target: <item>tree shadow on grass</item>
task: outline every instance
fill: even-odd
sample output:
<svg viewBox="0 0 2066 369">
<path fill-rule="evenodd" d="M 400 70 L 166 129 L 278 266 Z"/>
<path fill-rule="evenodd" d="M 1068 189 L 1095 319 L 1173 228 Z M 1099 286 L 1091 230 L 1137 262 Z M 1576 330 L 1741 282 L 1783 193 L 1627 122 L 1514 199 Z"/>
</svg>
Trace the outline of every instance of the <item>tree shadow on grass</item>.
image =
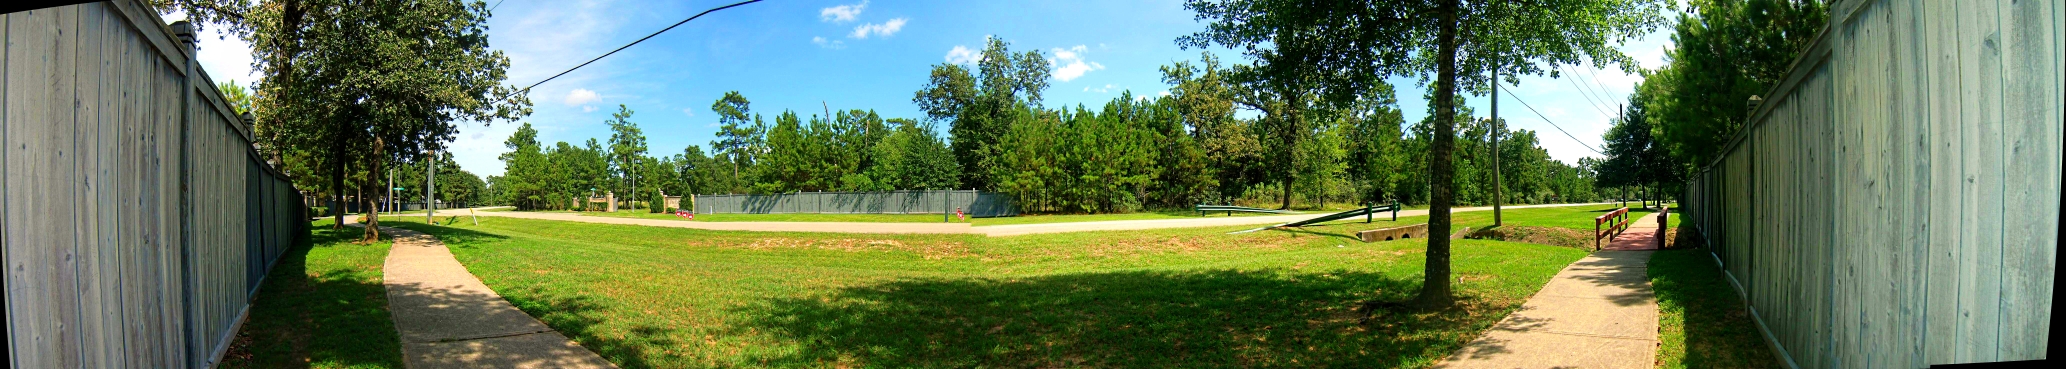
<svg viewBox="0 0 2066 369">
<path fill-rule="evenodd" d="M 419 222 L 383 222 L 382 227 L 395 227 L 432 235 L 449 247 L 468 248 L 468 249 L 477 248 L 481 245 L 510 238 L 502 235 L 486 233 L 448 225 L 429 225 Z"/>
<path fill-rule="evenodd" d="M 366 248 L 387 246 L 354 244 L 360 233 L 356 227 L 338 231 L 320 229 L 312 231 L 311 241 L 289 249 L 268 276 L 253 303 L 247 320 L 235 338 L 221 366 L 231 368 L 300 368 L 313 366 L 340 367 L 402 367 L 400 344 L 388 311 L 384 287 L 380 281 L 380 271 L 345 268 L 327 270 L 314 277 L 308 274 L 309 255 L 314 248 Z"/>
<path fill-rule="evenodd" d="M 655 366 L 649 358 L 656 353 L 647 351 L 653 349 L 665 351 L 680 345 L 672 338 L 674 330 L 667 327 L 621 321 L 613 322 L 608 319 L 611 311 L 627 310 L 613 302 L 582 295 L 566 296 L 533 288 L 516 293 L 503 293 L 504 298 L 523 311 L 587 349 L 621 367 L 630 368 L 649 368 Z M 605 327 L 607 325 L 624 326 L 621 332 Z"/>
<path fill-rule="evenodd" d="M 1373 273 L 1215 270 L 1174 272 L 1146 271 L 1074 274 L 1010 279 L 913 279 L 827 291 L 824 295 L 776 298 L 734 309 L 748 321 L 734 325 L 732 334 L 768 334 L 799 345 L 796 349 L 745 359 L 769 366 L 967 367 L 974 366 L 1031 367 L 1229 367 L 1234 366 L 1359 367 L 1417 366 L 1442 358 L 1497 319 L 1488 309 L 1463 308 L 1429 313 L 1380 308 L 1367 323 L 1358 308 L 1366 300 L 1403 301 L 1418 288 L 1418 276 L 1396 277 Z M 1460 296 L 1459 306 L 1484 306 L 1474 296 Z"/>
</svg>

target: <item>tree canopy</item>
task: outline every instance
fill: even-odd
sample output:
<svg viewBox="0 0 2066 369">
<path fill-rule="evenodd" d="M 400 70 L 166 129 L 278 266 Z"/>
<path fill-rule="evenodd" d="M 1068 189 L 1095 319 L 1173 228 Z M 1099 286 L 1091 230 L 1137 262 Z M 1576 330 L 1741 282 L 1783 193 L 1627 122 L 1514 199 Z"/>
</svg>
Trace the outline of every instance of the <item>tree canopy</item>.
<svg viewBox="0 0 2066 369">
<path fill-rule="evenodd" d="M 1553 67 L 1589 60 L 1596 65 L 1615 64 L 1634 72 L 1635 63 L 1608 44 L 1639 35 L 1663 23 L 1662 11 L 1671 5 L 1652 0 L 1500 1 L 1463 3 L 1459 0 L 1383 0 L 1362 2 L 1245 0 L 1189 0 L 1185 6 L 1210 23 L 1206 30 L 1177 39 L 1178 45 L 1202 47 L 1219 45 L 1244 51 L 1260 68 L 1311 69 L 1318 95 L 1337 103 L 1370 96 L 1387 76 L 1419 76 L 1424 84 L 1432 83 L 1435 106 L 1430 154 L 1431 202 L 1430 233 L 1447 234 L 1450 229 L 1449 209 L 1454 201 L 1451 155 L 1455 133 L 1455 97 L 1459 89 L 1485 91 L 1492 86 L 1489 72 L 1497 71 L 1514 83 L 1516 74 L 1557 74 Z M 1451 301 L 1447 237 L 1432 237 L 1428 245 L 1427 270 L 1417 303 L 1427 307 L 1447 306 Z M 1290 66 L 1273 66 L 1269 63 L 1296 63 Z"/>
</svg>

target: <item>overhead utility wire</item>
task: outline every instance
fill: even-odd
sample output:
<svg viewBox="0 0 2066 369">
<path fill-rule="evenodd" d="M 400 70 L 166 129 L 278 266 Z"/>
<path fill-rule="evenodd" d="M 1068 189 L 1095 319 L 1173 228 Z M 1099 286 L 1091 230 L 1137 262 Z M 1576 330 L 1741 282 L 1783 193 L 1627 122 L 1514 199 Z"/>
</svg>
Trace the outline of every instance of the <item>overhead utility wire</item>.
<svg viewBox="0 0 2066 369">
<path fill-rule="evenodd" d="M 758 2 L 763 0 L 748 0 L 706 10 L 702 12 L 676 23 L 609 52 L 562 72 L 559 73 L 526 87 L 519 91 L 528 91 L 537 86 L 580 68 L 658 35 L 709 13 L 743 5 Z"/>
<path fill-rule="evenodd" d="M 1514 95 L 1513 99 L 1520 102 L 1532 112 L 1533 112 L 1545 121 L 1564 134 L 1578 143 L 1592 151 L 1603 156 L 1607 155 L 1592 147 L 1563 129 L 1523 100 L 1522 100 L 1510 90 L 1506 89 L 1502 86 L 1498 86 L 1502 90 L 1506 90 L 1509 95 Z"/>
<path fill-rule="evenodd" d="M 1583 98 L 1593 105 L 1594 108 L 1605 116 L 1614 116 L 1614 113 L 1608 113 L 1606 109 L 1594 98 L 1588 88 L 1576 82 L 1577 77 L 1575 73 L 1569 72 L 1565 66 L 1559 65 L 1559 70 L 1563 72 L 1570 77 L 1562 78 L 1569 84 L 1576 88 Z"/>
<path fill-rule="evenodd" d="M 1610 94 L 1606 87 L 1601 83 L 1599 78 L 1592 68 L 1586 68 L 1587 73 L 1593 77 L 1592 80 L 1595 85 L 1599 87 L 1603 94 Z M 1604 97 L 1611 97 L 1615 99 L 1612 101 L 1626 101 L 1625 98 L 1610 95 Z"/>
</svg>

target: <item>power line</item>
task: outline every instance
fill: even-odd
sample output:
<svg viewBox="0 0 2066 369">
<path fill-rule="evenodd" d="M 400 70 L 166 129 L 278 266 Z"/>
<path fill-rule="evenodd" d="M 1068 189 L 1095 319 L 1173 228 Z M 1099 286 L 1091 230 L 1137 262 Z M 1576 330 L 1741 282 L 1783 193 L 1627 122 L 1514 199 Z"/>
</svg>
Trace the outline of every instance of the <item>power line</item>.
<svg viewBox="0 0 2066 369">
<path fill-rule="evenodd" d="M 1510 95 L 1514 95 L 1513 99 L 1521 103 L 1545 122 L 1551 125 L 1571 139 L 1592 151 L 1603 156 L 1607 155 L 1592 147 L 1563 129 L 1552 121 L 1523 100 L 1522 100 L 1510 90 L 1506 89 L 1502 86 L 1498 86 L 1502 90 L 1506 90 Z"/>
<path fill-rule="evenodd" d="M 688 18 L 611 51 L 574 67 L 566 70 L 526 87 L 519 91 L 529 91 L 530 89 L 580 68 L 658 35 L 709 13 L 743 5 L 758 2 L 763 0 L 748 0 L 706 10 Z"/>
<path fill-rule="evenodd" d="M 1565 74 L 1570 76 L 1566 78 L 1560 78 L 1567 81 L 1567 83 L 1578 89 L 1582 97 L 1592 104 L 1594 108 L 1605 116 L 1612 116 L 1615 114 L 1608 113 L 1602 105 L 1592 97 L 1589 89 L 1583 85 L 1579 84 L 1575 81 L 1577 77 L 1575 73 L 1569 72 L 1567 67 L 1563 65 L 1558 65 L 1558 68 Z"/>
<path fill-rule="evenodd" d="M 1604 94 L 1610 94 L 1604 97 L 1613 97 L 1615 101 L 1627 101 L 1623 98 L 1618 96 L 1612 96 L 1610 91 L 1606 88 L 1597 75 L 1590 67 L 1585 69 L 1592 78 L 1592 82 L 1599 87 L 1601 92 Z"/>
<path fill-rule="evenodd" d="M 498 0 L 498 2 L 494 5 L 490 7 L 489 12 L 493 13 L 492 12 L 496 9 L 500 7 L 498 6 L 500 5 L 507 0 Z"/>
</svg>

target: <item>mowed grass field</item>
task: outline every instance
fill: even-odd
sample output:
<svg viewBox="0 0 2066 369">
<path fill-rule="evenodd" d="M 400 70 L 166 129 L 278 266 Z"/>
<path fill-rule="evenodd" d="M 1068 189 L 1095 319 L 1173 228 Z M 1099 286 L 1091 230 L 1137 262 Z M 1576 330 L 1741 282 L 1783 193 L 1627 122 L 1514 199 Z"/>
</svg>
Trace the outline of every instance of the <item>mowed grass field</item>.
<svg viewBox="0 0 2066 369">
<path fill-rule="evenodd" d="M 1170 211 L 1103 214 L 1042 214 L 986 218 L 969 218 L 965 219 L 944 217 L 940 214 L 823 214 L 807 213 L 785 214 L 697 214 L 693 221 L 712 222 L 869 222 L 892 223 L 968 223 L 974 226 L 1127 220 L 1184 219 L 1230 216 L 1226 213 L 1201 214 L 1193 211 Z M 622 210 L 617 212 L 586 212 L 554 211 L 588 216 L 657 219 L 687 221 L 691 219 L 667 213 L 652 213 L 645 211 Z M 1234 213 L 1232 216 L 1278 215 L 1265 213 Z"/>
<path fill-rule="evenodd" d="M 1460 304 L 1447 312 L 1380 310 L 1368 315 L 1357 310 L 1363 301 L 1406 301 L 1419 288 L 1424 246 L 1419 240 L 1367 244 L 1351 239 L 1353 231 L 1390 225 L 1353 223 L 1236 235 L 1223 233 L 1247 227 L 1080 233 L 991 238 L 959 235 L 873 235 L 729 232 L 483 217 L 479 226 L 457 221 L 429 227 L 418 218 L 392 218 L 386 223 L 437 235 L 470 271 L 523 310 L 623 367 L 1083 367 L 1421 367 L 1443 358 L 1522 303 L 1557 271 L 1586 253 L 1572 248 L 1477 240 L 1458 240 L 1453 258 Z"/>
</svg>

